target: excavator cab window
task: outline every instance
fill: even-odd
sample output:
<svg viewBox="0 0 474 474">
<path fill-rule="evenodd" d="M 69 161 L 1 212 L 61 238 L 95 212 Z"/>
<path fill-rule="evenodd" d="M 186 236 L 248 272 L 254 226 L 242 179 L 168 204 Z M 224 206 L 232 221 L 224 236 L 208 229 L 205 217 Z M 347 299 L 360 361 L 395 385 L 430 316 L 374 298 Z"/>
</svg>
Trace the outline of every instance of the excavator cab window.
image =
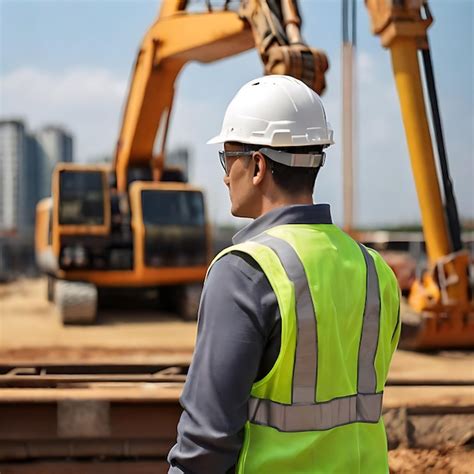
<svg viewBox="0 0 474 474">
<path fill-rule="evenodd" d="M 206 230 L 203 195 L 200 191 L 168 190 L 142 190 L 142 204 L 143 220 L 145 228 L 145 264 L 149 267 L 185 267 L 206 264 L 207 252 Z"/>
<path fill-rule="evenodd" d="M 103 225 L 105 220 L 104 211 L 104 188 L 103 173 L 99 171 L 80 171 L 64 170 L 60 172 L 59 185 L 60 189 L 59 210 L 59 225 Z"/>
</svg>

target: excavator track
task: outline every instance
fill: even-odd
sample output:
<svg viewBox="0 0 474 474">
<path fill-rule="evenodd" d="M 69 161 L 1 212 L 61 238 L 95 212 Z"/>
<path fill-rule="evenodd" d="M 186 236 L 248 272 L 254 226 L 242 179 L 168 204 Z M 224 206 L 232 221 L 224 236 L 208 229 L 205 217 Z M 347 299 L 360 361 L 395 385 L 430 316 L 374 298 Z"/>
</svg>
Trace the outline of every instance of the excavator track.
<svg viewBox="0 0 474 474">
<path fill-rule="evenodd" d="M 67 281 L 57 281 L 55 285 L 55 300 L 61 319 L 64 324 L 90 324 L 95 321 L 97 314 L 97 304 L 98 294 L 97 287 L 90 283 Z"/>
</svg>

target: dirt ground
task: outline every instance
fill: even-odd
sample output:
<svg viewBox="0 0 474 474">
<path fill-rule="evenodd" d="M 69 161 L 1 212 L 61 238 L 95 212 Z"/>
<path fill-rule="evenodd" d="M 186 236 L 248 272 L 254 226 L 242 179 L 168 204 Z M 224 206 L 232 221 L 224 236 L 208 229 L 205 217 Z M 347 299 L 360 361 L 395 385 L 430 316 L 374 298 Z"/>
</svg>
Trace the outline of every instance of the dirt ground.
<svg viewBox="0 0 474 474">
<path fill-rule="evenodd" d="M 63 326 L 54 305 L 46 300 L 46 281 L 42 279 L 24 279 L 8 285 L 0 285 L 0 360 L 24 362 L 28 360 L 79 362 L 83 360 L 143 362 L 153 361 L 158 355 L 160 359 L 166 354 L 190 358 L 194 345 L 196 326 L 194 322 L 184 322 L 172 314 L 161 313 L 145 307 L 134 310 L 123 309 L 119 303 L 116 308 L 100 311 L 97 323 L 90 326 Z"/>
<path fill-rule="evenodd" d="M 130 311 L 119 307 L 100 312 L 97 324 L 90 326 L 63 326 L 53 304 L 46 302 L 46 283 L 44 279 L 24 279 L 10 284 L 0 285 L 0 363 L 56 362 L 71 363 L 89 362 L 110 363 L 185 363 L 190 361 L 194 344 L 196 329 L 195 323 L 181 321 L 176 316 L 143 308 Z M 390 376 L 394 379 L 412 381 L 422 378 L 432 382 L 440 379 L 465 382 L 474 380 L 474 355 L 463 353 L 415 354 L 399 350 L 394 358 Z M 390 473 L 474 473 L 474 451 L 465 446 L 445 450 L 433 449 L 409 449 L 401 447 L 390 451 Z"/>
<path fill-rule="evenodd" d="M 438 450 L 404 449 L 398 449 L 389 451 L 389 465 L 391 474 L 411 474 L 426 473 L 433 474 L 437 473 L 442 474 L 472 474 L 474 471 L 474 453 L 472 449 L 464 448 L 454 448 L 456 449 L 442 451 Z"/>
<path fill-rule="evenodd" d="M 22 279 L 10 284 L 0 284 L 0 361 L 23 361 L 33 358 L 46 361 L 78 362 L 96 360 L 100 362 L 110 359 L 132 362 L 153 362 L 155 358 L 164 356 L 190 358 L 194 345 L 196 333 L 196 324 L 192 322 L 184 322 L 175 315 L 161 312 L 142 306 L 136 309 L 130 302 L 119 301 L 113 309 L 100 310 L 97 324 L 86 326 L 63 326 L 54 305 L 46 300 L 46 279 Z M 408 381 L 421 379 L 436 380 L 441 373 L 445 380 L 467 380 L 474 381 L 474 353 L 444 352 L 435 355 L 402 351 L 397 351 L 392 362 L 390 377 Z"/>
</svg>

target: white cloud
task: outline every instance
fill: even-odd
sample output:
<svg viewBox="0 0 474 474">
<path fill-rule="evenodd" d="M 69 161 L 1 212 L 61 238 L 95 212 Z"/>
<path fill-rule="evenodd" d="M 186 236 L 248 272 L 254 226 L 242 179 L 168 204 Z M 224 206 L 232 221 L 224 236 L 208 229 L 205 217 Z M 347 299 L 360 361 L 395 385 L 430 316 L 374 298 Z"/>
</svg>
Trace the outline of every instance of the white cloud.
<svg viewBox="0 0 474 474">
<path fill-rule="evenodd" d="M 80 162 L 94 157 L 112 153 L 117 136 L 127 84 L 126 79 L 114 77 L 108 70 L 83 67 L 78 67 L 59 73 L 30 68 L 17 69 L 3 76 L 0 83 L 1 111 L 2 116 L 13 116 L 26 118 L 29 127 L 36 128 L 52 123 L 61 124 L 70 130 L 75 137 L 75 155 Z"/>
</svg>

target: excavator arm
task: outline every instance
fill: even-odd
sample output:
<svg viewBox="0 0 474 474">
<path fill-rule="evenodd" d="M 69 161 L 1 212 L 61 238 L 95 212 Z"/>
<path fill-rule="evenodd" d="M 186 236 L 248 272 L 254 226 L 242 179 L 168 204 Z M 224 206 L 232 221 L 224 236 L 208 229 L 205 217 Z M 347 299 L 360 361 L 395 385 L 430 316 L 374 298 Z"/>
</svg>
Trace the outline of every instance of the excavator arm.
<svg viewBox="0 0 474 474">
<path fill-rule="evenodd" d="M 230 2 L 226 1 L 223 9 L 213 11 L 211 2 L 207 2 L 208 10 L 201 13 L 192 13 L 187 11 L 188 2 L 184 0 L 163 0 L 158 18 L 145 35 L 138 53 L 122 121 L 122 125 L 116 149 L 114 166 L 116 174 L 118 192 L 126 192 L 129 181 L 128 175 L 131 168 L 141 168 L 152 169 L 154 180 L 159 181 L 163 173 L 166 135 L 173 102 L 175 81 L 182 67 L 191 60 L 207 63 L 231 56 L 256 47 L 260 54 L 266 73 L 288 74 L 301 79 L 320 94 L 325 88 L 324 74 L 328 67 L 328 62 L 324 53 L 309 47 L 303 42 L 300 31 L 301 21 L 295 0 L 242 0 L 238 12 L 227 9 Z M 154 157 L 154 150 L 158 150 Z"/>
</svg>

